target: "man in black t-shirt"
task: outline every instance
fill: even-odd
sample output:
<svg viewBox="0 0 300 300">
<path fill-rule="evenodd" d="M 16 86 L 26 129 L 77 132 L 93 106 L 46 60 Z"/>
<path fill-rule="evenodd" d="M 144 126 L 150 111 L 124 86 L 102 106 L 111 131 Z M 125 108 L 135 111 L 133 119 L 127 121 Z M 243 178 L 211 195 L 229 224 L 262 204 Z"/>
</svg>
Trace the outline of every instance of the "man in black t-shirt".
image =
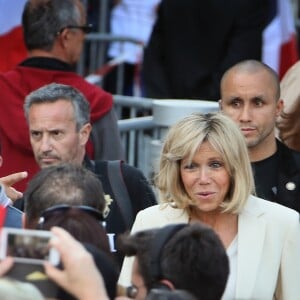
<svg viewBox="0 0 300 300">
<path fill-rule="evenodd" d="M 283 101 L 280 97 L 280 86 L 277 74 L 268 66 L 258 61 L 252 60 L 247 60 L 239 63 L 226 71 L 221 81 L 221 94 L 220 107 L 223 112 L 234 120 L 240 128 L 246 140 L 253 169 L 257 195 L 258 196 L 267 200 L 273 201 L 294 209 L 300 212 L 300 153 L 290 149 L 275 138 L 275 123 L 283 107 Z"/>
</svg>

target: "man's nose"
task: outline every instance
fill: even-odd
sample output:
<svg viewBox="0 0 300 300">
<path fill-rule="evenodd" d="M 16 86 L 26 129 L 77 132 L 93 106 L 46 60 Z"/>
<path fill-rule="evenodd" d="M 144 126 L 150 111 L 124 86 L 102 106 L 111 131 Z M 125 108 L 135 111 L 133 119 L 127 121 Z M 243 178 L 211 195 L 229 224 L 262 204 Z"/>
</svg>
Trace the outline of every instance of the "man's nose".
<svg viewBox="0 0 300 300">
<path fill-rule="evenodd" d="M 42 152 L 47 152 L 51 150 L 52 149 L 51 140 L 48 136 L 44 135 L 42 139 L 41 138 L 41 143 L 40 148 Z"/>
<path fill-rule="evenodd" d="M 251 112 L 249 107 L 247 106 L 243 106 L 243 107 L 240 112 L 240 121 L 244 122 L 248 122 L 251 121 Z"/>
</svg>

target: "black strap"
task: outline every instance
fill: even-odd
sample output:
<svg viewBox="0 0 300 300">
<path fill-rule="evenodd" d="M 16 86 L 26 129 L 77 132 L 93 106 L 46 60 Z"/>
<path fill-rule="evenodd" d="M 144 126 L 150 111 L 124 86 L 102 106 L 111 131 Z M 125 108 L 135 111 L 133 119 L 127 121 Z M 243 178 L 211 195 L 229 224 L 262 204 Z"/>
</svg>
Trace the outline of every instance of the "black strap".
<svg viewBox="0 0 300 300">
<path fill-rule="evenodd" d="M 113 161 L 108 161 L 107 164 L 108 179 L 109 179 L 115 198 L 114 200 L 118 202 L 117 203 L 123 216 L 124 221 L 126 225 L 127 229 L 131 229 L 133 222 L 132 206 L 131 203 L 127 188 L 124 182 L 121 168 L 121 164 L 124 162 L 120 160 L 115 160 Z"/>
</svg>

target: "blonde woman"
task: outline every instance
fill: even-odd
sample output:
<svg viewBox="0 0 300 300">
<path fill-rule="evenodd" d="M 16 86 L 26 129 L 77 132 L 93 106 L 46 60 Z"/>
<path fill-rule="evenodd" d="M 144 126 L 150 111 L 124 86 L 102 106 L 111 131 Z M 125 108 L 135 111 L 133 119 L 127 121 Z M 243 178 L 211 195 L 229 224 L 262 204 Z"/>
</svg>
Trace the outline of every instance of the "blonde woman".
<svg viewBox="0 0 300 300">
<path fill-rule="evenodd" d="M 300 230 L 299 215 L 296 211 L 274 203 L 253 196 L 254 192 L 254 184 L 252 172 L 244 137 L 233 121 L 221 113 L 204 115 L 195 113 L 181 120 L 170 129 L 166 137 L 161 156 L 159 173 L 157 177 L 157 186 L 160 191 L 161 204 L 143 210 L 137 216 L 132 231 L 135 232 L 149 228 L 158 227 L 173 223 L 203 222 L 211 226 L 219 236 L 225 247 L 230 260 L 230 274 L 222 299 L 300 299 L 300 288 L 299 284 L 300 268 Z M 125 286 L 130 285 L 132 261 L 127 257 L 124 262 L 118 284 Z"/>
</svg>

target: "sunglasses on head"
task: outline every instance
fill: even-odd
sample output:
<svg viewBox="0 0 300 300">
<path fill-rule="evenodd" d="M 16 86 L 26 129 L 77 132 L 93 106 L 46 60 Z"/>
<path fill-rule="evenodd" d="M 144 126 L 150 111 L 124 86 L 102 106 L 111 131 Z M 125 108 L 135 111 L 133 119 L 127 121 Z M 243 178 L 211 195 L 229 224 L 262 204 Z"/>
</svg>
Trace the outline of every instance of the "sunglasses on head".
<svg viewBox="0 0 300 300">
<path fill-rule="evenodd" d="M 84 25 L 68 25 L 61 28 L 57 33 L 57 35 L 61 34 L 65 29 L 77 29 L 81 30 L 86 34 L 91 33 L 93 29 L 93 25 L 91 24 L 88 24 Z"/>
<path fill-rule="evenodd" d="M 104 221 L 103 215 L 100 211 L 92 207 L 84 205 L 74 205 L 60 204 L 62 205 L 57 205 L 50 207 L 42 212 L 40 217 L 39 224 L 40 225 L 47 221 L 47 219 L 55 214 L 62 213 L 64 213 L 70 210 L 78 210 L 86 213 L 95 218 L 97 221 L 102 222 Z"/>
</svg>

